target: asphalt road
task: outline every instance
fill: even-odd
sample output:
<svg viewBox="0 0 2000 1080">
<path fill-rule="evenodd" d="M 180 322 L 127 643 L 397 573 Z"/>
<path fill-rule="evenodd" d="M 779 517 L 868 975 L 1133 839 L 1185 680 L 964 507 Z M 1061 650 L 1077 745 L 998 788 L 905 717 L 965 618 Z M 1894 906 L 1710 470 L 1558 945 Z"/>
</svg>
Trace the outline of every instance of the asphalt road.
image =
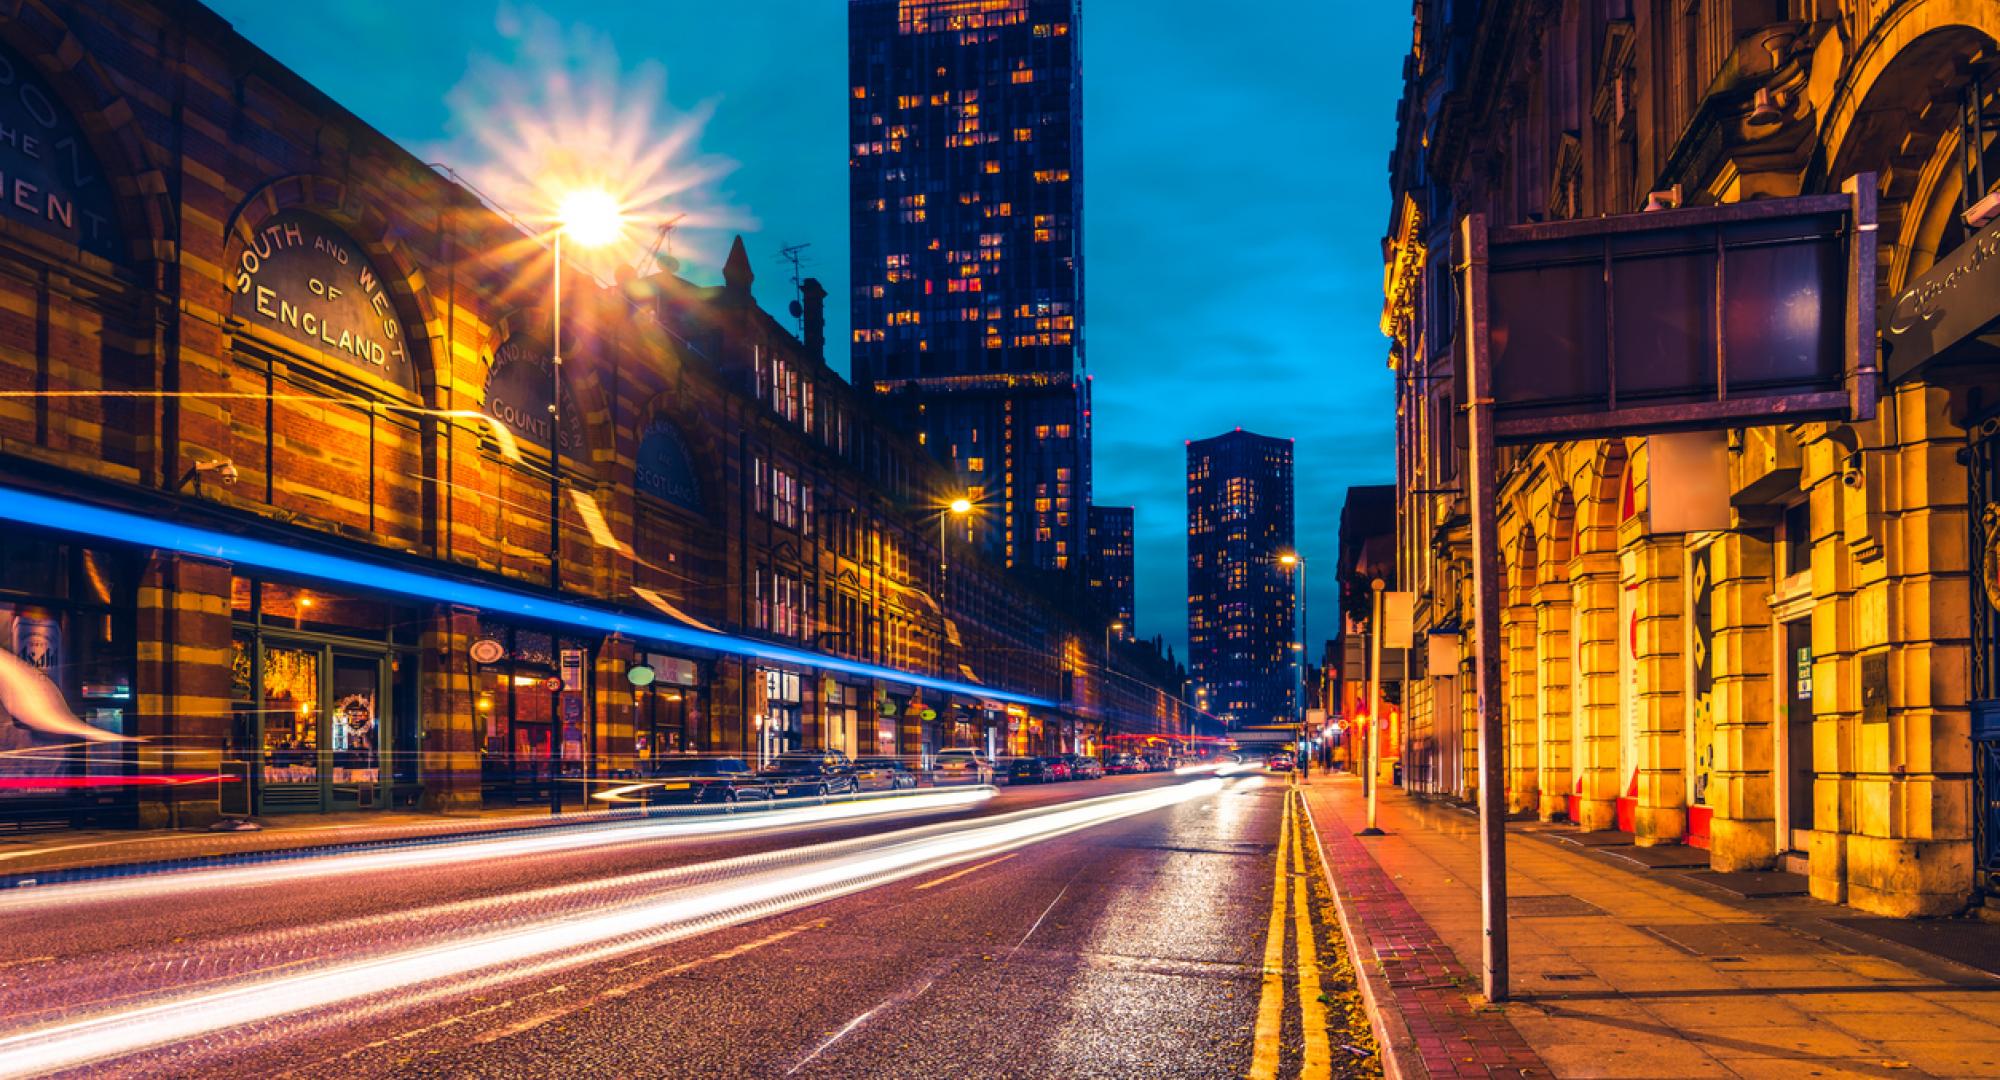
<svg viewBox="0 0 2000 1080">
<path fill-rule="evenodd" d="M 719 836 L 651 836 L 635 829 L 603 843 L 320 867 L 312 859 L 230 876 L 217 872 L 0 894 L 0 1074 L 54 1070 L 82 1075 L 515 1076 L 1242 1076 L 1252 1064 L 1285 780 L 1253 776 L 1147 776 L 1010 789 L 974 806 Z M 1266 1041 L 1297 1042 L 1297 1002 L 1287 997 L 1282 1032 L 1265 1023 Z"/>
</svg>

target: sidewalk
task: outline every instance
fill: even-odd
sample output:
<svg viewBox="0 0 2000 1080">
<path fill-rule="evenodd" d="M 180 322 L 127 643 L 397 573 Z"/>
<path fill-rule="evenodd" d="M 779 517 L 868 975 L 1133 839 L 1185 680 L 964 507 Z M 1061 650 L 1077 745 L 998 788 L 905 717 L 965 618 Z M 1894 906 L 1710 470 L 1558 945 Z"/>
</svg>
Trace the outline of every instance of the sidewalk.
<svg viewBox="0 0 2000 1080">
<path fill-rule="evenodd" d="M 1376 1013 L 1394 1076 L 1757 1077 L 2000 1077 L 2000 977 L 1838 927 L 1858 912 L 1801 898 L 1735 902 L 1708 896 L 1657 871 L 1621 869 L 1536 827 L 1510 827 L 1508 838 L 1513 1000 L 1495 1007 L 1479 996 L 1480 920 L 1475 816 L 1385 788 L 1377 804 L 1382 837 L 1356 837 L 1366 815 L 1357 778 L 1335 774 L 1302 785 Z"/>
</svg>

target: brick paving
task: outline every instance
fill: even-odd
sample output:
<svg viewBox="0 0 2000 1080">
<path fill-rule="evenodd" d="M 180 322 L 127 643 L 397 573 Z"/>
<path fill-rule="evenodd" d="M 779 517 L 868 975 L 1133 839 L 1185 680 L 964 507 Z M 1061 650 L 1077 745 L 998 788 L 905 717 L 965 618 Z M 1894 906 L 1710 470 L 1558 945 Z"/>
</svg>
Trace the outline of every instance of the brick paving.
<svg viewBox="0 0 2000 1080">
<path fill-rule="evenodd" d="M 1339 774 L 1303 785 L 1366 986 L 1391 1076 L 1724 1077 L 2000 1077 L 2000 978 L 1835 928 L 1852 911 L 1799 896 L 1732 903 L 1671 882 L 1672 872 L 1615 868 L 1583 849 L 1510 828 L 1508 846 L 1513 998 L 1500 1007 L 1484 1003 L 1475 980 L 1481 939 L 1476 818 L 1456 809 L 1383 790 L 1378 815 L 1386 837 L 1356 838 L 1364 813 L 1357 779 Z"/>
<path fill-rule="evenodd" d="M 1375 983 L 1377 1010 L 1393 1010 L 1423 1071 L 1433 1077 L 1549 1076 L 1540 1057 L 1502 1011 L 1485 1002 L 1477 991 L 1478 981 L 1372 857 L 1335 800 L 1318 796 L 1329 789 L 1326 781 L 1305 787 L 1315 826 L 1351 936 L 1352 946 Z"/>
</svg>

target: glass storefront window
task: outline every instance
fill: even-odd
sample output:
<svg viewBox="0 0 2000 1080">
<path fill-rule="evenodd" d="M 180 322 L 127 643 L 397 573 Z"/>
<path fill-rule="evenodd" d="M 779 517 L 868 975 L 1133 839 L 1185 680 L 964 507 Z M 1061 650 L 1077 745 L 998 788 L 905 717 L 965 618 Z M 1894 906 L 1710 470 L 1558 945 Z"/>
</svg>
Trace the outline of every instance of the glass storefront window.
<svg viewBox="0 0 2000 1080">
<path fill-rule="evenodd" d="M 588 744 L 591 691 L 589 675 L 594 648 L 583 642 L 482 617 L 479 637 L 500 645 L 501 659 L 475 667 L 475 709 L 481 732 L 482 793 L 486 802 L 500 805 L 542 801 L 548 797 L 548 786 L 555 777 L 582 778 L 592 762 Z M 548 679 L 560 676 L 562 655 L 566 650 L 580 653 L 581 689 L 553 692 L 545 686 Z M 561 768 L 551 762 L 552 737 L 560 730 Z"/>
<path fill-rule="evenodd" d="M 0 650 L 8 651 L 50 679 L 74 717 L 112 733 L 137 734 L 135 681 L 136 657 L 134 617 L 139 563 L 134 556 L 92 549 L 16 528 L 0 534 Z M 78 746 L 68 737 L 45 736 L 22 723 L 0 723 L 0 773 L 29 780 L 83 775 L 114 776 L 131 771 L 135 760 L 130 744 Z M 75 804 L 95 811 L 98 792 L 94 787 L 50 781 L 10 784 L 0 791 L 0 810 Z"/>
</svg>

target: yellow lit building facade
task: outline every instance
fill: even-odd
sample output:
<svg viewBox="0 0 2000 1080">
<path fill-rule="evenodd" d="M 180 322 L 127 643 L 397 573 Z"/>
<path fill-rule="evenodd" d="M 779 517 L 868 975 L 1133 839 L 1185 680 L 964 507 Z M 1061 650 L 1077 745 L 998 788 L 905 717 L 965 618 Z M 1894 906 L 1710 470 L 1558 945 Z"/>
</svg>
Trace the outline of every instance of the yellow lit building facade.
<svg viewBox="0 0 2000 1080">
<path fill-rule="evenodd" d="M 1895 916 L 1950 914 L 2000 892 L 1995 740 L 1984 703 L 2000 697 L 2000 511 L 1991 362 L 1912 372 L 1887 384 L 1874 421 L 1756 426 L 1728 432 L 1730 528 L 1701 534 L 1655 530 L 1652 455 L 1646 438 L 1552 444 L 1503 453 L 1500 487 L 1507 798 L 1510 809 L 1592 830 L 1626 830 L 1640 843 L 1704 846 L 1717 870 L 1790 868 L 1808 875 L 1813 896 Z M 1394 157 L 1383 320 L 1397 393 L 1399 579 L 1418 593 L 1418 628 L 1431 641 L 1409 690 L 1409 785 L 1446 796 L 1469 797 L 1477 781 L 1470 552 L 1453 239 L 1463 215 L 1483 211 L 1494 225 L 1639 211 L 1652 202 L 1697 205 L 1840 190 L 1844 178 L 1869 171 L 1880 177 L 1880 303 L 1937 294 L 1932 273 L 1964 285 L 1951 302 L 2000 313 L 2000 285 L 1941 269 L 1982 247 L 1978 203 L 2000 180 L 1993 134 L 2000 6 L 1987 0 L 1907 0 L 1903 2 L 1555 0 L 1489 5 L 1449 19 L 1440 3 L 1418 2 Z"/>
</svg>

